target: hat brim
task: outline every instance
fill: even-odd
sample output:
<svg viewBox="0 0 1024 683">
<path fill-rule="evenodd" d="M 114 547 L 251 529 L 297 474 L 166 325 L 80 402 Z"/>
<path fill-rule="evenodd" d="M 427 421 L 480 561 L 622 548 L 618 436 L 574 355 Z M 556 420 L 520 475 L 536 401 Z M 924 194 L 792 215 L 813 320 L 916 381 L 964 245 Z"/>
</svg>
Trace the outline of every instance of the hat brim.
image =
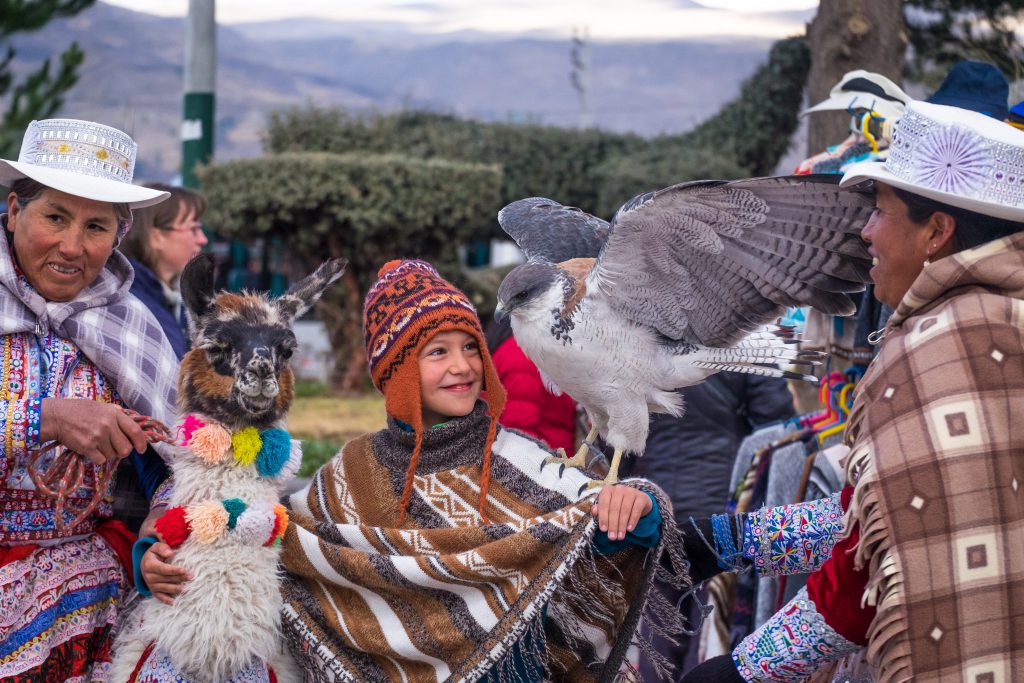
<svg viewBox="0 0 1024 683">
<path fill-rule="evenodd" d="M 840 187 L 849 188 L 867 180 L 872 180 L 892 186 L 929 199 L 987 216 L 1018 222 L 1024 222 L 1024 207 L 1013 207 L 963 196 L 921 186 L 895 176 L 885 168 L 884 162 L 866 161 L 851 165 L 840 180 Z"/>
<path fill-rule="evenodd" d="M 98 177 L 21 162 L 17 162 L 0 159 L 0 184 L 8 187 L 16 180 L 28 177 L 50 188 L 72 195 L 92 200 L 120 204 L 126 204 L 133 209 L 154 205 L 165 200 L 170 196 L 169 192 L 157 190 Z"/>
<path fill-rule="evenodd" d="M 869 108 L 888 119 L 900 118 L 904 108 L 887 100 L 875 97 L 868 93 L 844 93 L 838 95 L 834 95 L 823 101 L 803 111 L 800 116 L 805 116 L 813 112 L 826 111 L 847 111 L 851 109 L 865 109 Z"/>
</svg>

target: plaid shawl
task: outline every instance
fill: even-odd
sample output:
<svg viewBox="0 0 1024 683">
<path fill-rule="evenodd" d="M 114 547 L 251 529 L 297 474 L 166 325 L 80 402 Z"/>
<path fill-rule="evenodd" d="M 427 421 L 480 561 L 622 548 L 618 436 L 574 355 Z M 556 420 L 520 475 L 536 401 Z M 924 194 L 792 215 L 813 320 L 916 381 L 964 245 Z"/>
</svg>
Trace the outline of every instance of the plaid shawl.
<svg viewBox="0 0 1024 683">
<path fill-rule="evenodd" d="M 929 264 L 912 286 L 887 326 L 882 348 L 860 384 L 848 430 L 853 442 L 847 473 L 856 488 L 849 515 L 862 529 L 855 562 L 869 567 L 872 576 L 864 598 L 879 610 L 869 632 L 868 659 L 877 670 L 878 681 L 986 681 L 1024 681 L 1024 492 L 1024 334 L 1024 232 Z"/>
<path fill-rule="evenodd" d="M 392 423 L 388 429 L 352 441 L 315 476 L 310 486 L 290 497 L 290 519 L 281 560 L 285 567 L 283 629 L 309 681 L 476 681 L 495 668 L 500 680 L 517 680 L 510 650 L 517 644 L 548 669 L 530 671 L 529 679 L 575 682 L 616 680 L 639 621 L 646 610 L 668 632 L 680 626 L 677 610 L 651 595 L 651 604 L 644 606 L 654 574 L 662 572 L 657 558 L 665 547 L 676 562 L 682 559 L 669 503 L 660 490 L 638 479 L 631 483 L 655 495 L 664 514 L 661 544 L 651 552 L 633 547 L 602 557 L 591 551 L 595 523 L 589 512 L 592 500 L 585 492 L 586 474 L 554 464 L 540 467 L 549 453 L 528 437 L 501 428 L 494 445 L 488 507 L 491 524 L 484 524 L 479 514 L 479 456 L 489 424 L 480 404 L 473 414 L 427 431 L 405 527 L 394 528 L 404 473 L 414 437 Z"/>
<path fill-rule="evenodd" d="M 48 302 L 19 278 L 8 241 L 0 250 L 0 335 L 23 333 L 42 335 L 50 330 L 74 343 L 114 387 L 123 402 L 130 408 L 169 424 L 175 421 L 176 385 L 178 362 L 160 326 L 146 307 L 128 293 L 134 274 L 126 258 L 115 249 L 96 280 L 69 302 Z M 5 216 L 0 224 L 7 226 Z"/>
</svg>

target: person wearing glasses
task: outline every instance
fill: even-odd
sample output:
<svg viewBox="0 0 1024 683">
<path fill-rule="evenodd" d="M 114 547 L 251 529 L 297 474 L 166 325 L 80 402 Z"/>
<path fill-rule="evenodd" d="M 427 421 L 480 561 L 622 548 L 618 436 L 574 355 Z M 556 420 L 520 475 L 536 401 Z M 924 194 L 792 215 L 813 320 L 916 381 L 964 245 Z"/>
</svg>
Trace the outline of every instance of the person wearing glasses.
<svg viewBox="0 0 1024 683">
<path fill-rule="evenodd" d="M 170 193 L 170 200 L 134 212 L 133 229 L 119 247 L 128 258 L 135 271 L 135 278 L 131 286 L 131 293 L 145 304 L 156 318 L 179 359 L 189 350 L 187 327 L 178 284 L 179 277 L 185 266 L 208 242 L 200 222 L 207 206 L 206 198 L 199 192 L 186 188 L 153 182 L 145 187 Z"/>
</svg>

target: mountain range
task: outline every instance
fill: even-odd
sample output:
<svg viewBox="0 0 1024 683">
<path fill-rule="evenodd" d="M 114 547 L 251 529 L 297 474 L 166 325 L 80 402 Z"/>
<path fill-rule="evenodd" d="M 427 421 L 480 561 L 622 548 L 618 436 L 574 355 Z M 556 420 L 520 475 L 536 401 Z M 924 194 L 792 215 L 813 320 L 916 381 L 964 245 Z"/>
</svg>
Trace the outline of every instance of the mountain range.
<svg viewBox="0 0 1024 683">
<path fill-rule="evenodd" d="M 218 26 L 215 155 L 219 160 L 259 154 L 268 112 L 296 106 L 339 106 L 366 112 L 421 108 L 485 120 L 575 126 L 581 122 L 581 101 L 570 83 L 570 41 L 542 36 L 512 36 L 474 32 L 425 37 L 395 24 L 347 24 L 316 19 L 266 21 Z M 170 180 L 181 161 L 179 136 L 183 84 L 184 20 L 140 13 L 100 2 L 73 17 L 53 21 L 37 32 L 15 35 L 15 73 L 23 73 L 76 40 L 87 54 L 79 81 L 68 94 L 60 115 L 101 121 L 131 133 L 141 145 L 136 174 L 139 179 Z M 770 40 L 747 38 L 644 42 L 593 42 L 590 46 L 589 95 L 591 124 L 604 129 L 648 135 L 686 131 L 738 93 L 740 83 L 766 56 Z"/>
</svg>

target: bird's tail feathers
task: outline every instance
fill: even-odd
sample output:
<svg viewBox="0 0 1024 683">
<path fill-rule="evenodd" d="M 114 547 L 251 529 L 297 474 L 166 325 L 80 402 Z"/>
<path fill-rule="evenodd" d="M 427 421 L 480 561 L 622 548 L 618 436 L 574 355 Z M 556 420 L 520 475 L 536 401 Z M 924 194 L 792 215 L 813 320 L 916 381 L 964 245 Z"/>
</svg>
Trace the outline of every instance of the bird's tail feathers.
<svg viewBox="0 0 1024 683">
<path fill-rule="evenodd" d="M 816 384 L 820 379 L 812 375 L 781 369 L 767 365 L 751 364 L 739 362 L 728 362 L 706 361 L 693 361 L 694 366 L 715 371 L 727 371 L 769 377 L 777 377 L 787 379 L 806 381 Z"/>
</svg>

